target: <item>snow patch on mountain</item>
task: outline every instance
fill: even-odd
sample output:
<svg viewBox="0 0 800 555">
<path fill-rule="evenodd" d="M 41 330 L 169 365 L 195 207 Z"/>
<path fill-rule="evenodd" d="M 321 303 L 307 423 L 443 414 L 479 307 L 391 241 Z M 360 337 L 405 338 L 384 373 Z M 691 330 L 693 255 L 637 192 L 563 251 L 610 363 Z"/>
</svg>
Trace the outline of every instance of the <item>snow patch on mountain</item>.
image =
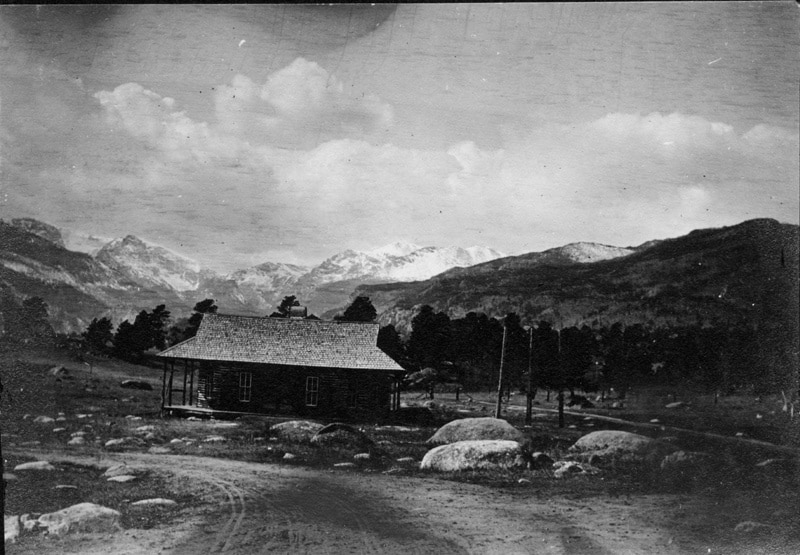
<svg viewBox="0 0 800 555">
<path fill-rule="evenodd" d="M 367 255 L 375 258 L 392 257 L 401 257 L 406 256 L 422 248 L 421 246 L 409 242 L 399 241 L 387 245 L 370 250 L 365 252 Z"/>
<path fill-rule="evenodd" d="M 146 242 L 132 235 L 128 235 L 124 238 L 113 240 L 102 248 L 97 254 L 95 258 L 99 261 L 116 270 L 136 282 L 148 285 L 166 287 L 174 291 L 191 291 L 197 289 L 202 278 L 200 265 L 196 261 L 161 246 Z"/>
<path fill-rule="evenodd" d="M 281 290 L 294 284 L 303 275 L 309 271 L 308 267 L 290 264 L 280 263 L 266 262 L 257 266 L 242 270 L 236 271 L 225 277 L 234 281 L 240 286 L 250 287 L 256 290 L 265 291 L 272 291 Z"/>
</svg>

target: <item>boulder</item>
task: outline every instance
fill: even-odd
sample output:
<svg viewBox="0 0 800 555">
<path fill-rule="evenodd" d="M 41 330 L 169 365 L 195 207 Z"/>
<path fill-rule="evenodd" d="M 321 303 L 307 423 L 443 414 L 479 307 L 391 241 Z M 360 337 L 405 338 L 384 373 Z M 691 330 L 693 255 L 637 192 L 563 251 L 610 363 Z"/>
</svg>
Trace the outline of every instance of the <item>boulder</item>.
<svg viewBox="0 0 800 555">
<path fill-rule="evenodd" d="M 55 512 L 42 515 L 38 520 L 40 525 L 47 528 L 48 533 L 56 536 L 76 531 L 87 532 L 98 532 L 103 533 L 116 531 L 120 529 L 119 520 L 121 515 L 118 511 L 92 503 L 80 503 Z"/>
<path fill-rule="evenodd" d="M 128 438 L 114 438 L 116 439 L 111 439 L 105 442 L 104 446 L 107 447 L 114 447 L 123 445 L 128 442 Z"/>
<path fill-rule="evenodd" d="M 521 446 L 519 442 L 507 440 L 467 440 L 447 444 L 436 447 L 427 452 L 420 464 L 422 470 L 455 471 L 479 469 L 505 469 L 525 467 L 527 463 Z"/>
<path fill-rule="evenodd" d="M 554 471 L 554 478 L 561 479 L 574 475 L 593 475 L 599 473 L 598 469 L 586 463 L 580 463 L 573 461 L 558 461 L 552 464 Z"/>
<path fill-rule="evenodd" d="M 739 523 L 734 527 L 734 531 L 738 533 L 746 534 L 763 533 L 772 530 L 773 526 L 753 521 L 744 521 Z"/>
<path fill-rule="evenodd" d="M 7 482 L 14 481 L 18 480 L 17 476 L 11 473 L 5 472 L 3 472 L 2 479 Z"/>
<path fill-rule="evenodd" d="M 354 460 L 361 461 L 369 460 L 371 457 L 370 453 L 359 453 L 354 455 Z"/>
<path fill-rule="evenodd" d="M 144 425 L 138 427 L 134 429 L 134 434 L 139 435 L 143 435 L 154 432 L 156 426 L 152 425 Z"/>
<path fill-rule="evenodd" d="M 287 452 L 287 453 L 284 454 L 283 459 L 284 460 L 292 460 L 296 458 L 296 455 Z"/>
<path fill-rule="evenodd" d="M 225 442 L 226 438 L 222 436 L 217 435 L 213 435 L 211 436 L 207 436 L 205 439 L 201 440 L 205 443 L 218 443 Z"/>
<path fill-rule="evenodd" d="M 305 442 L 310 441 L 319 430 L 323 428 L 322 424 L 316 422 L 304 420 L 294 420 L 283 422 L 270 427 L 270 434 L 289 441 L 299 442 L 303 441 Z"/>
<path fill-rule="evenodd" d="M 22 529 L 27 532 L 35 530 L 39 525 L 38 519 L 40 515 L 36 514 L 36 516 L 26 513 L 21 515 L 19 519 Z"/>
<path fill-rule="evenodd" d="M 426 442 L 432 444 L 444 444 L 470 440 L 504 440 L 522 442 L 525 436 L 505 420 L 487 417 L 453 420 L 440 428 Z"/>
<path fill-rule="evenodd" d="M 158 446 L 153 446 L 148 449 L 148 453 L 155 454 L 168 454 L 172 452 L 168 447 Z"/>
<path fill-rule="evenodd" d="M 135 474 L 134 470 L 124 463 L 120 463 L 110 467 L 104 472 L 103 476 L 110 477 Z"/>
<path fill-rule="evenodd" d="M 54 422 L 55 420 L 54 418 L 42 415 L 43 416 L 38 416 L 34 418 L 33 422 L 39 424 L 46 424 Z"/>
<path fill-rule="evenodd" d="M 318 430 L 311 438 L 311 443 L 322 444 L 329 444 L 333 443 L 363 447 L 369 446 L 373 445 L 373 441 L 363 432 L 352 426 L 341 423 L 331 423 Z"/>
<path fill-rule="evenodd" d="M 176 501 L 170 499 L 160 498 L 153 498 L 137 501 L 130 504 L 133 506 L 173 506 L 177 505 Z"/>
<path fill-rule="evenodd" d="M 634 462 L 644 462 L 655 465 L 659 464 L 665 456 L 677 450 L 676 447 L 654 439 L 628 432 L 613 430 L 600 430 L 588 434 L 580 438 L 570 449 L 582 459 L 588 460 L 593 455 L 604 461 L 616 460 Z"/>
<path fill-rule="evenodd" d="M 69 379 L 73 379 L 68 369 L 62 366 L 54 366 L 48 371 L 49 375 L 53 376 L 58 380 Z"/>
<path fill-rule="evenodd" d="M 136 480 L 138 478 L 134 475 L 117 475 L 119 476 L 114 476 L 107 479 L 108 482 L 124 483 Z"/>
<path fill-rule="evenodd" d="M 130 389 L 145 390 L 154 390 L 151 384 L 147 382 L 139 380 L 125 380 L 120 383 L 121 387 Z"/>
<path fill-rule="evenodd" d="M 337 468 L 350 468 L 355 467 L 355 464 L 351 462 L 344 462 L 340 463 L 335 463 L 333 466 Z"/>
<path fill-rule="evenodd" d="M 684 402 L 682 401 L 676 401 L 665 405 L 665 408 L 670 409 L 675 409 L 685 407 L 689 406 Z"/>
<path fill-rule="evenodd" d="M 33 470 L 37 470 L 52 471 L 56 468 L 46 461 L 31 461 L 33 462 L 24 463 L 17 465 L 14 469 L 14 471 Z"/>
<path fill-rule="evenodd" d="M 713 459 L 711 454 L 700 452 L 691 452 L 679 450 L 666 455 L 663 459 L 660 465 L 662 472 L 685 477 L 693 476 L 699 473 L 705 473 Z"/>
<path fill-rule="evenodd" d="M 78 436 L 71 438 L 67 443 L 67 445 L 72 446 L 80 446 L 85 444 L 86 442 L 84 437 L 80 436 Z"/>
<path fill-rule="evenodd" d="M 16 543 L 20 533 L 20 524 L 19 517 L 15 515 L 11 516 L 4 515 L 4 543 Z"/>
</svg>

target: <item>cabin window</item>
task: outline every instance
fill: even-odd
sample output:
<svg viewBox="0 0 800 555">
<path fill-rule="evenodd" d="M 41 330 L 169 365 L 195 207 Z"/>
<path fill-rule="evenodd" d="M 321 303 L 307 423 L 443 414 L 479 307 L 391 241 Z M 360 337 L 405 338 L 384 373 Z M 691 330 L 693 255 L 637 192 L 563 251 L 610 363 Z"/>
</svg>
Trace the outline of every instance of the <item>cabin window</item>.
<svg viewBox="0 0 800 555">
<path fill-rule="evenodd" d="M 306 406 L 310 406 L 315 407 L 318 405 L 319 383 L 319 377 L 312 377 L 308 376 L 306 380 Z"/>
<path fill-rule="evenodd" d="M 239 402 L 250 402 L 251 398 L 252 384 L 252 372 L 239 372 Z"/>
</svg>

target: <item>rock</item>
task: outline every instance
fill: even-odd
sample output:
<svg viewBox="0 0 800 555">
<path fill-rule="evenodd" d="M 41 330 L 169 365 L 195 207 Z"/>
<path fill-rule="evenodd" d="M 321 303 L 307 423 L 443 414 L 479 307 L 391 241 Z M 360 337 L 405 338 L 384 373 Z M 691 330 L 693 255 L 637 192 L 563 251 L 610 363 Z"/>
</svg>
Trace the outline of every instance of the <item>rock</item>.
<svg viewBox="0 0 800 555">
<path fill-rule="evenodd" d="M 582 437 L 571 447 L 570 451 L 577 452 L 582 459 L 588 460 L 591 455 L 598 455 L 604 460 L 616 460 L 642 462 L 658 465 L 666 455 L 677 450 L 674 446 L 643 436 L 628 432 L 612 430 L 600 430 L 588 434 Z"/>
<path fill-rule="evenodd" d="M 505 440 L 468 440 L 451 443 L 434 448 L 427 452 L 420 464 L 422 470 L 455 471 L 477 469 L 520 468 L 526 466 L 526 461 L 520 443 L 515 441 Z"/>
<path fill-rule="evenodd" d="M 44 424 L 51 423 L 55 421 L 56 420 L 50 417 L 46 416 L 41 415 L 43 416 L 38 416 L 34 418 L 33 422 L 39 424 Z"/>
<path fill-rule="evenodd" d="M 381 426 L 374 429 L 378 432 L 408 432 L 419 431 L 419 428 L 415 428 L 404 426 L 390 425 L 385 426 Z"/>
<path fill-rule="evenodd" d="M 112 476 L 107 479 L 108 482 L 112 482 L 123 483 L 133 481 L 138 478 L 134 475 L 119 475 L 117 476 Z"/>
<path fill-rule="evenodd" d="M 48 370 L 48 374 L 57 378 L 62 378 L 68 377 L 70 373 L 68 369 L 62 366 L 54 366 Z"/>
<path fill-rule="evenodd" d="M 125 418 L 131 421 L 138 421 L 142 420 L 142 417 L 141 416 L 131 415 L 126 415 Z"/>
<path fill-rule="evenodd" d="M 540 452 L 534 452 L 531 456 L 531 468 L 547 468 L 552 467 L 553 463 L 554 463 L 553 459 L 544 453 Z"/>
<path fill-rule="evenodd" d="M 54 485 L 54 489 L 60 489 L 58 490 L 69 489 L 77 489 L 77 486 L 73 485 L 60 484 L 55 486 Z"/>
<path fill-rule="evenodd" d="M 7 482 L 14 481 L 18 480 L 18 477 L 12 473 L 4 472 L 2 476 L 2 479 Z"/>
<path fill-rule="evenodd" d="M 86 433 L 85 431 L 77 431 L 70 434 L 70 436 L 74 438 L 77 437 L 83 437 L 87 434 Z"/>
<path fill-rule="evenodd" d="M 21 515 L 19 520 L 23 530 L 27 531 L 26 532 L 35 530 L 39 525 L 38 519 L 40 515 L 35 516 L 35 517 L 31 514 L 26 513 L 26 514 Z"/>
<path fill-rule="evenodd" d="M 155 454 L 168 454 L 172 452 L 168 447 L 158 446 L 153 446 L 148 449 L 148 453 Z"/>
<path fill-rule="evenodd" d="M 46 527 L 48 534 L 59 536 L 73 531 L 90 532 L 112 532 L 120 529 L 119 522 L 121 514 L 115 510 L 91 503 L 81 503 L 55 512 L 42 515 L 38 520 L 40 525 Z"/>
<path fill-rule="evenodd" d="M 170 441 L 170 444 L 177 445 L 175 444 L 180 444 L 184 443 L 183 439 L 175 438 Z"/>
<path fill-rule="evenodd" d="M 84 419 L 89 418 L 93 415 L 92 414 L 80 413 L 76 415 L 77 420 L 78 419 Z"/>
<path fill-rule="evenodd" d="M 659 419 L 655 418 L 648 421 L 651 423 L 660 423 L 661 421 Z"/>
<path fill-rule="evenodd" d="M 532 482 L 528 479 L 524 478 L 520 478 L 518 481 L 519 484 L 528 484 Z"/>
<path fill-rule="evenodd" d="M 109 477 L 134 474 L 135 473 L 128 465 L 124 463 L 120 463 L 110 467 L 104 472 L 103 476 Z"/>
<path fill-rule="evenodd" d="M 68 419 L 64 416 L 58 416 L 55 420 L 55 421 L 60 422 L 64 422 Z"/>
<path fill-rule="evenodd" d="M 415 459 L 412 457 L 403 457 L 396 459 L 396 462 L 403 463 L 411 463 L 415 462 Z"/>
<path fill-rule="evenodd" d="M 14 471 L 33 470 L 37 470 L 52 471 L 56 468 L 46 461 L 34 461 L 32 462 L 24 463 L 17 465 L 14 469 Z"/>
<path fill-rule="evenodd" d="M 217 435 L 213 435 L 211 436 L 207 436 L 205 439 L 201 440 L 205 443 L 216 443 L 225 442 L 226 438 L 222 436 Z"/>
<path fill-rule="evenodd" d="M 142 435 L 154 432 L 156 426 L 152 425 L 144 425 L 138 427 L 134 429 L 134 434 L 138 435 Z"/>
<path fill-rule="evenodd" d="M 359 453 L 354 455 L 354 460 L 362 461 L 365 460 L 369 460 L 370 458 L 370 454 L 368 453 Z"/>
<path fill-rule="evenodd" d="M 197 417 L 191 416 L 186 419 L 188 421 L 192 421 L 192 422 L 196 421 L 200 421 L 201 419 Z"/>
<path fill-rule="evenodd" d="M 67 443 L 67 445 L 72 446 L 76 446 L 85 445 L 86 442 L 84 437 L 80 436 L 78 436 L 71 438 Z"/>
<path fill-rule="evenodd" d="M 346 445 L 353 445 L 359 447 L 365 447 L 373 445 L 373 441 L 363 432 L 349 425 L 341 423 L 331 423 L 323 427 L 314 434 L 311 439 L 311 443 L 324 444 L 336 443 Z"/>
<path fill-rule="evenodd" d="M 773 526 L 765 524 L 752 521 L 744 521 L 739 523 L 734 527 L 734 531 L 738 533 L 749 534 L 758 533 L 762 533 L 773 529 Z"/>
<path fill-rule="evenodd" d="M 147 382 L 138 380 L 125 380 L 120 383 L 121 387 L 129 389 L 146 390 L 154 390 L 151 384 Z"/>
<path fill-rule="evenodd" d="M 660 468 L 664 476 L 670 479 L 682 481 L 691 480 L 706 475 L 710 469 L 710 465 L 713 460 L 713 456 L 707 453 L 698 452 L 676 451 L 665 456 L 660 465 Z"/>
<path fill-rule="evenodd" d="M 571 475 L 588 474 L 596 474 L 600 471 L 590 465 L 578 463 L 574 461 L 558 461 L 553 464 L 554 472 L 554 477 L 558 479 L 562 479 Z"/>
<path fill-rule="evenodd" d="M 354 463 L 350 462 L 343 462 L 341 463 L 336 463 L 332 466 L 339 468 L 349 468 L 357 466 Z"/>
<path fill-rule="evenodd" d="M 283 459 L 286 460 L 292 460 L 296 458 L 295 454 L 289 453 L 288 452 L 284 454 Z"/>
<path fill-rule="evenodd" d="M 173 506 L 177 505 L 177 502 L 173 500 L 164 498 L 153 498 L 137 501 L 130 504 L 133 506 Z"/>
<path fill-rule="evenodd" d="M 128 442 L 127 438 L 114 438 L 116 439 L 111 439 L 105 442 L 104 446 L 107 447 L 113 447 L 123 445 Z"/>
<path fill-rule="evenodd" d="M 4 516 L 4 543 L 16 543 L 20 533 L 20 522 L 19 517 L 15 515 L 11 516 Z"/>
<path fill-rule="evenodd" d="M 665 408 L 670 409 L 675 409 L 685 407 L 689 406 L 684 402 L 682 401 L 676 401 L 665 405 Z"/>
<path fill-rule="evenodd" d="M 444 444 L 470 440 L 504 440 L 522 442 L 525 438 L 524 434 L 512 426 L 505 420 L 487 417 L 461 419 L 452 421 L 439 428 L 426 442 L 432 444 Z"/>
<path fill-rule="evenodd" d="M 617 401 L 616 401 L 611 404 L 611 408 L 614 409 L 620 409 L 624 408 L 624 403 Z"/>
<path fill-rule="evenodd" d="M 316 422 L 304 420 L 294 420 L 283 422 L 270 427 L 269 432 L 273 435 L 286 440 L 299 442 L 304 441 L 308 442 L 319 430 L 323 428 L 322 424 Z"/>
<path fill-rule="evenodd" d="M 59 427 L 58 428 L 54 428 L 52 431 L 57 434 L 60 433 L 65 432 L 67 428 Z"/>
</svg>

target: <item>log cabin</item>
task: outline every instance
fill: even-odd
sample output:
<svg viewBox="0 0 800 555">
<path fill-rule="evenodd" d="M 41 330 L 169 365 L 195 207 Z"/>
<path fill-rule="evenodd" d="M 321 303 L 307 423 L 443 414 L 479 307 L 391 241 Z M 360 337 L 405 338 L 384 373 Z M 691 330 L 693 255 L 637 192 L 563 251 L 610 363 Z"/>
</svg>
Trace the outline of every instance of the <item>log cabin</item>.
<svg viewBox="0 0 800 555">
<path fill-rule="evenodd" d="M 400 403 L 399 388 L 406 371 L 376 346 L 379 324 L 319 320 L 299 318 L 271 318 L 216 314 L 205 314 L 196 335 L 159 353 L 164 365 L 162 383 L 162 414 L 200 414 L 226 416 L 244 413 L 356 420 L 379 419 L 398 409 Z"/>
</svg>

